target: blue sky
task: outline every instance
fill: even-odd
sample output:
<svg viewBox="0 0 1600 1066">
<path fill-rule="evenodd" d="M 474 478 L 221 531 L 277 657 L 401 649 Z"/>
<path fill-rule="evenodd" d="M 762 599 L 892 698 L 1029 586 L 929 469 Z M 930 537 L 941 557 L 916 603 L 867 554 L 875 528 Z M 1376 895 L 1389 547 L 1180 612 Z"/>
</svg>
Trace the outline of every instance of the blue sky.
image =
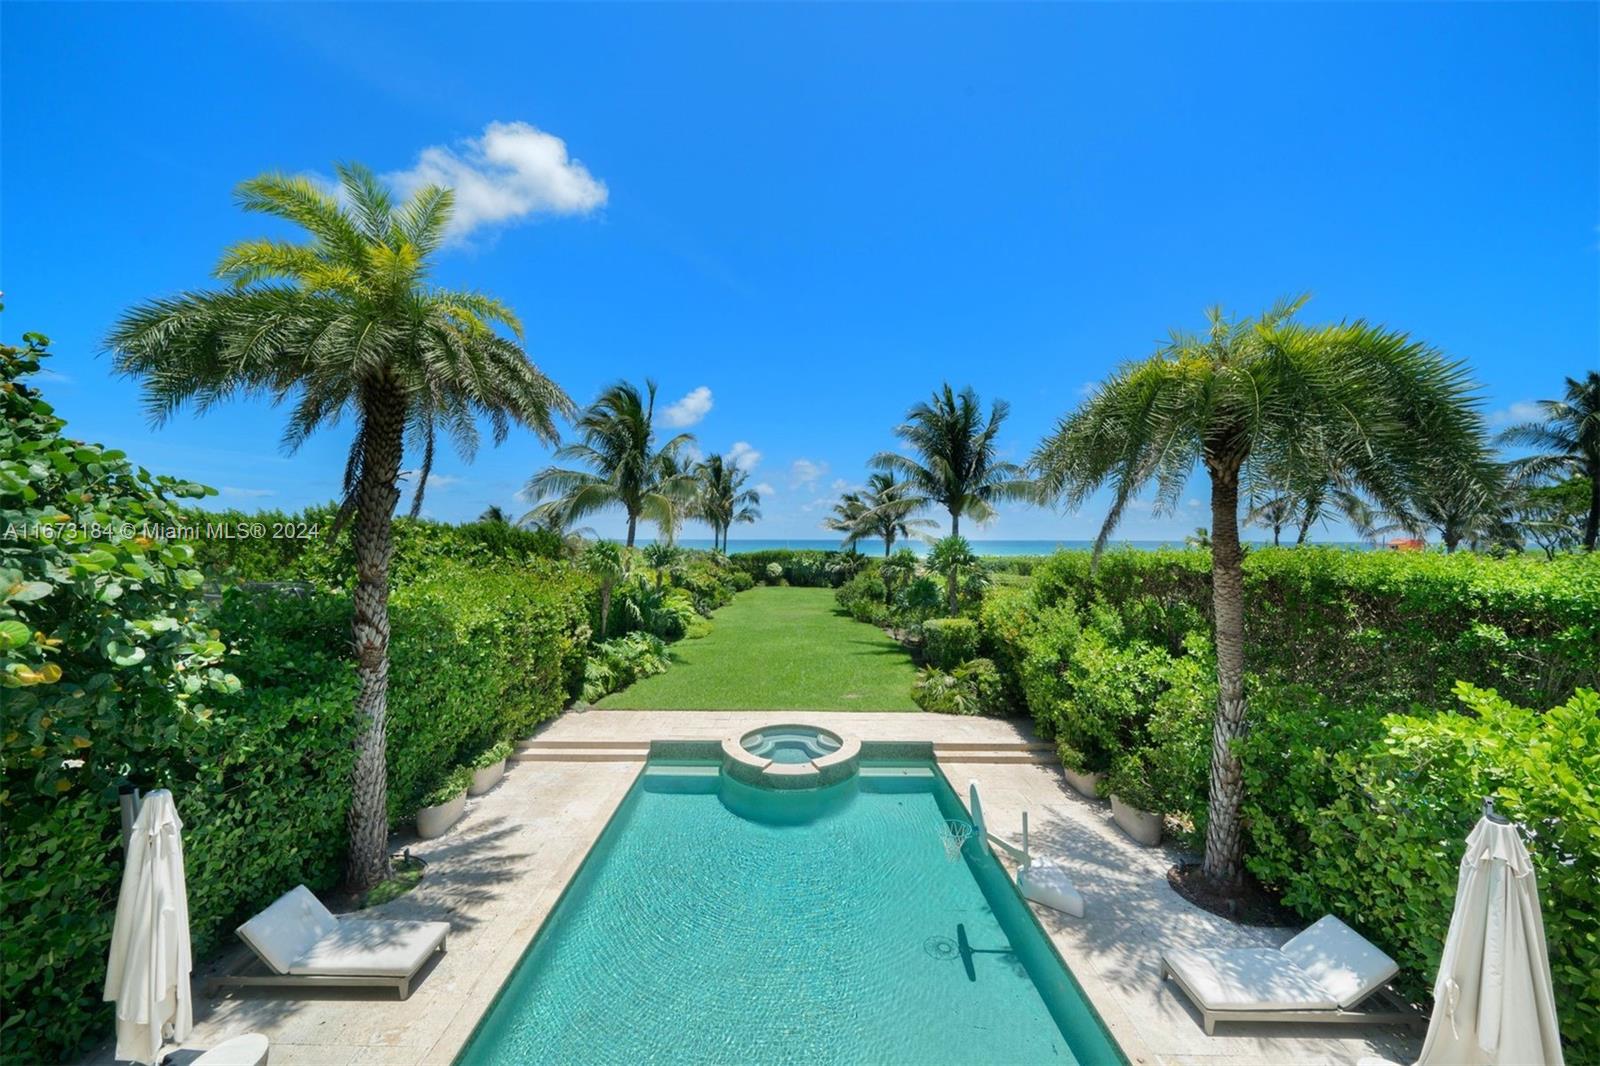
<svg viewBox="0 0 1600 1066">
<path fill-rule="evenodd" d="M 100 343 L 120 310 L 141 299 L 202 285 L 224 244 L 275 230 L 231 205 L 233 184 L 268 169 L 325 174 L 346 158 L 398 176 L 451 175 L 475 224 L 439 259 L 438 281 L 495 292 L 522 314 L 533 359 L 582 403 L 615 378 L 658 378 L 664 404 L 689 396 L 702 449 L 754 451 L 766 518 L 748 536 L 811 537 L 837 488 L 857 483 L 906 408 L 946 378 L 1013 404 L 1002 444 L 1020 460 L 1090 383 L 1218 303 L 1249 314 L 1281 295 L 1311 289 L 1310 321 L 1363 316 L 1409 330 L 1472 364 L 1496 420 L 1600 361 L 1600 8 L 1593 4 L 884 6 L 6 5 L 3 18 L 3 335 L 38 329 L 56 341 L 48 394 L 79 435 L 126 449 L 145 466 L 214 484 L 228 506 L 294 508 L 335 495 L 348 433 L 333 431 L 289 457 L 277 447 L 283 412 L 249 402 L 150 428 L 134 382 L 112 378 Z M 523 432 L 468 465 L 444 454 L 426 509 L 441 519 L 469 519 L 490 503 L 506 505 L 548 452 Z M 1103 514 L 1092 505 L 1075 516 L 1012 507 L 977 537 L 1089 537 Z M 1202 506 L 1167 518 L 1137 510 L 1121 529 L 1128 538 L 1177 535 L 1207 520 Z"/>
</svg>

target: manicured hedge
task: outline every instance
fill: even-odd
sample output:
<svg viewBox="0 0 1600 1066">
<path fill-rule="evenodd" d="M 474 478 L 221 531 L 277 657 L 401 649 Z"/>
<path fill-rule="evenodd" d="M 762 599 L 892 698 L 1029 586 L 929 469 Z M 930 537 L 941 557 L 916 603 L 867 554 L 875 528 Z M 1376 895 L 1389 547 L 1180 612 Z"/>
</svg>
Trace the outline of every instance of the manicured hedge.
<svg viewBox="0 0 1600 1066">
<path fill-rule="evenodd" d="M 978 627 L 973 620 L 965 618 L 938 618 L 925 621 L 922 628 L 924 640 L 923 655 L 927 664 L 942 670 L 952 670 L 961 664 L 976 657 L 978 652 Z"/>
<path fill-rule="evenodd" d="M 183 540 L 195 549 L 197 565 L 210 577 L 227 584 L 242 582 L 302 582 L 326 588 L 347 588 L 353 586 L 355 570 L 350 524 L 333 537 L 337 506 L 330 504 L 295 513 L 276 511 L 245 512 L 236 510 L 213 512 L 192 509 L 184 515 Z M 528 530 L 502 523 L 451 524 L 401 517 L 393 522 L 394 554 L 390 569 L 391 584 L 397 587 L 427 573 L 439 561 L 471 562 L 481 565 L 519 564 L 561 558 L 565 549 L 561 539 L 548 532 Z"/>
<path fill-rule="evenodd" d="M 209 620 L 229 647 L 226 665 L 241 681 L 238 693 L 215 697 L 205 722 L 188 726 L 154 707 L 126 706 L 128 746 L 114 734 L 96 738 L 96 760 L 85 768 L 86 779 L 64 799 L 21 808 L 8 804 L 4 866 L 5 1058 L 9 1061 L 49 1061 L 109 1032 L 110 1014 L 99 997 L 121 869 L 115 790 L 124 764 L 135 785 L 172 788 L 183 820 L 193 943 L 197 958 L 229 939 L 235 923 L 298 882 L 320 891 L 337 884 L 343 862 L 356 677 L 348 659 L 350 603 L 344 594 L 314 591 L 303 595 L 232 589 Z M 388 749 L 390 818 L 397 824 L 409 818 L 439 777 L 496 741 L 518 737 L 557 712 L 581 684 L 590 606 L 588 586 L 577 575 L 551 565 L 490 569 L 437 561 L 427 575 L 397 591 L 392 602 Z"/>
<path fill-rule="evenodd" d="M 1401 961 L 1410 992 L 1426 999 L 1450 915 L 1462 844 L 1487 794 L 1532 831 L 1564 1030 L 1575 1061 L 1600 1060 L 1600 696 L 1600 556 L 1514 559 L 1296 549 L 1253 551 L 1246 560 L 1246 637 L 1251 729 L 1240 749 L 1246 781 L 1246 865 L 1309 920 L 1331 911 L 1351 922 Z M 1193 846 L 1203 838 L 1214 678 L 1209 619 L 1209 557 L 1201 551 L 1112 552 L 1092 575 L 1087 553 L 1061 553 L 1036 569 L 1032 590 L 992 592 L 980 612 L 980 649 L 1022 695 L 1042 734 L 1060 741 L 1062 761 L 1079 769 L 1109 771 L 1109 787 L 1133 803 L 1166 813 Z"/>
<path fill-rule="evenodd" d="M 776 563 L 781 570 L 781 576 L 790 586 L 815 587 L 830 587 L 839 584 L 844 579 L 829 570 L 827 563 L 841 553 L 812 549 L 767 549 L 730 555 L 729 560 L 732 566 L 749 575 L 755 584 L 775 583 L 769 579 L 769 566 Z"/>
<path fill-rule="evenodd" d="M 1276 692 L 1257 699 L 1253 710 L 1256 726 L 1243 745 L 1250 870 L 1284 892 L 1284 901 L 1309 918 L 1331 911 L 1354 923 L 1398 960 L 1407 991 L 1428 998 L 1451 915 L 1464 839 L 1477 819 L 1483 797 L 1494 796 L 1498 810 L 1525 826 L 1537 873 L 1559 1016 L 1570 1062 L 1600 1061 L 1600 695 L 1587 689 L 1544 714 L 1516 707 L 1494 694 L 1462 683 L 1458 688 L 1461 711 L 1379 717 L 1363 709 L 1340 708 L 1303 691 Z"/>
<path fill-rule="evenodd" d="M 1518 703 L 1541 707 L 1564 701 L 1577 687 L 1600 687 L 1600 558 L 1573 553 L 1551 561 L 1532 556 L 1498 559 L 1472 554 L 1370 552 L 1300 547 L 1251 551 L 1245 559 L 1247 664 L 1252 671 L 1274 681 L 1313 684 L 1327 696 L 1404 711 L 1413 700 L 1440 706 L 1449 702 L 1458 679 L 1493 688 Z M 1187 632 L 1210 629 L 1209 552 L 1176 550 L 1148 552 L 1128 550 L 1107 553 L 1092 577 L 1088 552 L 1060 552 L 1034 571 L 1034 594 L 1040 607 L 1071 599 L 1081 604 L 1093 601 L 1114 605 L 1133 633 L 1177 653 Z"/>
</svg>

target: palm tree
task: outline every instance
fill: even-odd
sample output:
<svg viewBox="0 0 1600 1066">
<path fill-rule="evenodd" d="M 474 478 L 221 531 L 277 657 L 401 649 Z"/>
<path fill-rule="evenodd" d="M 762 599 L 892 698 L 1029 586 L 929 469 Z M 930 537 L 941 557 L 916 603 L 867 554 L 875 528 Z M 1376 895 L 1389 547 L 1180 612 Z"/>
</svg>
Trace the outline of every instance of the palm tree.
<svg viewBox="0 0 1600 1066">
<path fill-rule="evenodd" d="M 844 534 L 842 547 L 853 551 L 858 541 L 864 537 L 863 522 L 869 509 L 860 493 L 850 492 L 842 495 L 839 501 L 834 506 L 831 514 L 823 519 L 822 526 L 827 529 Z"/>
<path fill-rule="evenodd" d="M 970 548 L 968 541 L 959 535 L 952 535 L 937 542 L 930 552 L 928 562 L 930 570 L 944 574 L 946 579 L 947 604 L 949 617 L 958 616 L 961 572 L 979 566 L 979 561 Z"/>
<path fill-rule="evenodd" d="M 666 576 L 678 565 L 682 554 L 680 549 L 668 542 L 657 542 L 646 546 L 642 552 L 645 563 L 655 571 L 655 589 L 661 592 Z"/>
<path fill-rule="evenodd" d="M 1436 470 L 1404 504 L 1404 511 L 1390 516 L 1392 527 L 1403 529 L 1420 539 L 1428 529 L 1437 531 L 1447 553 L 1453 553 L 1461 543 L 1504 542 L 1516 501 L 1505 470 L 1492 462 L 1452 465 L 1441 462 Z"/>
<path fill-rule="evenodd" d="M 1258 452 L 1301 469 L 1309 459 L 1324 461 L 1382 504 L 1400 507 L 1444 457 L 1464 467 L 1480 463 L 1486 452 L 1483 423 L 1462 367 L 1403 334 L 1362 322 L 1308 328 L 1292 320 L 1305 298 L 1279 305 L 1256 320 L 1231 321 L 1214 309 L 1205 335 L 1174 334 L 1169 343 L 1146 360 L 1125 364 L 1079 408 L 1065 417 L 1032 457 L 1042 496 L 1076 507 L 1106 484 L 1112 488 L 1109 510 L 1095 546 L 1096 559 L 1135 493 L 1153 482 L 1158 509 L 1171 513 L 1199 461 L 1210 481 L 1213 608 L 1219 691 L 1213 733 L 1204 874 L 1219 889 L 1237 888 L 1242 872 L 1240 763 L 1232 745 L 1245 731 L 1244 591 L 1239 516 L 1240 472 Z"/>
<path fill-rule="evenodd" d="M 749 477 L 748 472 L 725 460 L 721 454 L 712 453 L 696 469 L 700 485 L 699 516 L 712 527 L 714 538 L 713 550 L 726 551 L 728 532 L 732 524 L 752 524 L 761 517 L 759 492 L 745 487 Z"/>
<path fill-rule="evenodd" d="M 496 524 L 505 525 L 509 524 L 509 518 L 499 505 L 491 504 L 479 515 L 476 522 L 486 524 Z"/>
<path fill-rule="evenodd" d="M 680 502 L 693 492 L 694 482 L 680 467 L 680 454 L 694 442 L 691 434 L 681 433 L 656 448 L 653 415 L 657 385 L 647 380 L 644 394 L 632 383 L 621 382 L 607 388 L 575 421 L 580 441 L 560 448 L 555 454 L 557 460 L 576 460 L 591 467 L 586 470 L 549 466 L 532 477 L 525 491 L 530 498 L 542 501 L 532 514 L 558 518 L 563 526 L 580 517 L 620 504 L 627 516 L 626 547 L 633 547 L 640 518 L 656 522 L 666 531 L 674 528 Z"/>
<path fill-rule="evenodd" d="M 860 520 L 863 537 L 874 536 L 884 541 L 884 558 L 890 558 L 896 539 L 909 538 L 935 526 L 933 520 L 911 516 L 918 504 L 915 498 L 909 496 L 907 483 L 897 481 L 892 473 L 878 472 L 869 476 L 866 489 L 859 498 L 866 508 Z"/>
<path fill-rule="evenodd" d="M 999 460 L 995 439 L 1010 409 L 1004 401 L 995 401 L 985 422 L 977 395 L 969 386 L 956 395 L 947 382 L 933 395 L 931 403 L 918 403 L 895 432 L 914 454 L 915 458 L 891 452 L 880 453 L 872 459 L 873 468 L 899 476 L 908 484 L 904 497 L 915 509 L 935 505 L 943 507 L 950 516 L 950 535 L 959 535 L 959 519 L 964 513 L 982 524 L 994 515 L 994 502 L 1030 496 L 1031 488 L 1020 465 Z"/>
<path fill-rule="evenodd" d="M 1538 401 L 1545 417 L 1543 421 L 1523 423 L 1506 429 L 1499 438 L 1502 443 L 1544 449 L 1539 453 L 1516 462 L 1516 472 L 1527 481 L 1577 476 L 1588 478 L 1590 495 L 1583 536 L 1584 550 L 1594 551 L 1600 538 L 1600 371 L 1590 370 L 1582 379 L 1566 378 L 1564 399 Z"/>
<path fill-rule="evenodd" d="M 121 317 L 108 340 L 119 372 L 142 378 L 149 413 L 159 423 L 189 401 L 201 412 L 234 395 L 261 395 L 294 403 L 283 443 L 292 451 L 316 431 L 350 413 L 358 425 L 345 468 L 344 497 L 335 528 L 353 516 L 357 580 L 354 596 L 353 642 L 359 683 L 355 706 L 360 724 L 349 815 L 348 887 L 361 891 L 388 877 L 385 729 L 388 664 L 388 578 L 392 520 L 407 437 L 423 452 L 411 511 L 420 509 L 439 428 L 469 460 L 479 442 L 475 418 L 485 416 L 497 444 L 517 422 L 552 444 L 558 437 L 552 416 L 570 414 L 572 402 L 526 357 L 519 320 L 504 303 L 477 292 L 440 289 L 428 283 L 431 261 L 442 241 L 454 202 L 450 190 L 432 186 L 420 189 L 401 206 L 365 167 L 338 166 L 341 197 L 324 191 L 305 178 L 270 173 L 242 183 L 236 192 L 240 208 L 295 223 L 310 235 L 303 243 L 265 239 L 240 242 L 224 252 L 215 274 L 231 285 L 222 291 L 193 291 L 139 305 Z"/>
<path fill-rule="evenodd" d="M 615 542 L 602 540 L 589 545 L 581 555 L 581 564 L 584 570 L 596 579 L 599 593 L 600 627 L 597 640 L 604 642 L 609 633 L 609 617 L 613 592 L 617 584 L 626 579 L 628 570 L 627 552 L 619 547 Z"/>
</svg>

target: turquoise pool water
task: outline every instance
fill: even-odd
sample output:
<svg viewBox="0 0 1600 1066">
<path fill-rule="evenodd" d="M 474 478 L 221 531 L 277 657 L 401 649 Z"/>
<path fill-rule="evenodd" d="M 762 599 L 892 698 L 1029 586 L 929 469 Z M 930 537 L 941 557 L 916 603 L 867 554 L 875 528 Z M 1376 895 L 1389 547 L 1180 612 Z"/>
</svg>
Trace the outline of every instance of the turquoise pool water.
<svg viewBox="0 0 1600 1066">
<path fill-rule="evenodd" d="M 931 767 L 864 764 L 860 775 L 826 790 L 779 792 L 745 786 L 721 774 L 717 765 L 650 763 L 607 828 L 458 1060 L 460 1066 L 523 1063 L 1115 1063 L 1125 1062 L 994 858 L 971 840 L 957 861 L 948 861 L 938 831 L 947 819 L 967 817 L 951 790 Z"/>
</svg>

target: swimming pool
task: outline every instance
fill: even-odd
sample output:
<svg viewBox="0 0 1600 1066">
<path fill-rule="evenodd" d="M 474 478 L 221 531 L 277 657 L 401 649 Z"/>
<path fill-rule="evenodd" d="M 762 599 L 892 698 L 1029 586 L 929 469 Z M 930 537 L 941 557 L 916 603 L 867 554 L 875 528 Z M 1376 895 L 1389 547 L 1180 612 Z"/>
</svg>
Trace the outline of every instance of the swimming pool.
<svg viewBox="0 0 1600 1066">
<path fill-rule="evenodd" d="M 462 1066 L 520 1063 L 1125 1063 L 998 862 L 974 839 L 948 862 L 938 827 L 967 813 L 932 765 L 863 761 L 859 773 L 829 788 L 782 792 L 742 783 L 721 772 L 719 762 L 651 760 L 456 1061 Z"/>
</svg>

